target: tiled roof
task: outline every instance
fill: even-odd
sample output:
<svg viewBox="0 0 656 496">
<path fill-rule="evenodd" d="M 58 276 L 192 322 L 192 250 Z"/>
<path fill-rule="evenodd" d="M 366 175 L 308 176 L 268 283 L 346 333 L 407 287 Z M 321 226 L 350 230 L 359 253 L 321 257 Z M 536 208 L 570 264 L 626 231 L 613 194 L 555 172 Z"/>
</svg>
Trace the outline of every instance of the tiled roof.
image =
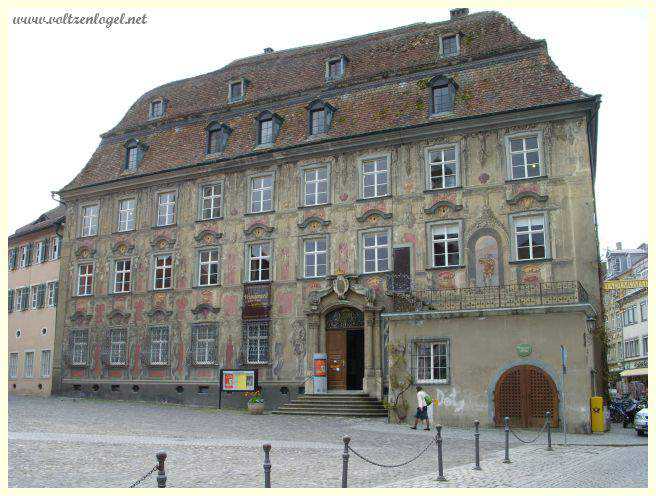
<svg viewBox="0 0 656 496">
<path fill-rule="evenodd" d="M 17 229 L 13 235 L 9 236 L 10 241 L 14 240 L 22 236 L 46 229 L 51 227 L 58 223 L 65 221 L 65 207 L 62 205 L 59 206 L 43 214 L 31 223 Z"/>
<path fill-rule="evenodd" d="M 285 120 L 273 149 L 307 143 L 307 104 L 319 97 L 336 108 L 333 124 L 325 140 L 428 123 L 428 90 L 425 83 L 432 75 L 445 74 L 459 85 L 452 118 L 480 115 L 589 98 L 562 74 L 547 54 L 545 42 L 526 37 L 504 16 L 496 12 L 483 12 L 439 23 L 423 23 L 324 44 L 263 54 L 235 61 L 218 71 L 164 85 L 146 93 L 135 102 L 117 126 L 103 135 L 103 140 L 83 170 L 64 190 L 120 178 L 165 170 L 206 160 L 205 149 L 206 126 L 213 118 L 233 128 L 223 158 L 259 152 L 255 147 L 256 137 L 255 116 L 265 108 L 273 110 Z M 123 172 L 126 140 L 135 136 L 149 147 L 137 172 Z M 324 71 L 326 60 L 343 55 L 347 60 L 346 77 L 335 83 L 326 83 Z M 459 32 L 460 52 L 459 56 L 444 58 L 439 55 L 439 36 Z M 228 82 L 240 78 L 248 79 L 244 102 L 227 104 Z M 150 101 L 162 97 L 167 101 L 166 116 L 148 121 Z"/>
</svg>

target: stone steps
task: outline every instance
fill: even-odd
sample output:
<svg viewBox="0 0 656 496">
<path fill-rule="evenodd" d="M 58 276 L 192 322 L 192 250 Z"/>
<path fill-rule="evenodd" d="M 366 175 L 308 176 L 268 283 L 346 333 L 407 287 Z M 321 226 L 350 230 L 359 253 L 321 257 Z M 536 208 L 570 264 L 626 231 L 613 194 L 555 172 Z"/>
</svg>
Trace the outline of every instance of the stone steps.
<svg viewBox="0 0 656 496">
<path fill-rule="evenodd" d="M 326 394 L 309 394 L 301 395 L 290 403 L 280 407 L 271 413 L 277 414 L 298 415 L 324 415 L 354 417 L 387 417 L 387 411 L 383 406 L 382 402 L 372 397 L 365 393 L 330 393 Z"/>
</svg>

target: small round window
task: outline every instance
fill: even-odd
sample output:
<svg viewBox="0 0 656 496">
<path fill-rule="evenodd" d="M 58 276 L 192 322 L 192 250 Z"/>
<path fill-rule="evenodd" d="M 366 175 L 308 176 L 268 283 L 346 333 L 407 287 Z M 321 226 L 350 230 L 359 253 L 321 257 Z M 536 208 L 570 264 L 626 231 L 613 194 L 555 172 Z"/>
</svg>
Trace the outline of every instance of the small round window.
<svg viewBox="0 0 656 496">
<path fill-rule="evenodd" d="M 21 334 L 21 330 L 19 329 L 17 329 L 15 334 L 16 336 L 16 338 L 20 338 Z"/>
<path fill-rule="evenodd" d="M 42 328 L 41 330 L 41 334 L 44 335 L 48 334 L 47 333 L 47 328 Z"/>
</svg>

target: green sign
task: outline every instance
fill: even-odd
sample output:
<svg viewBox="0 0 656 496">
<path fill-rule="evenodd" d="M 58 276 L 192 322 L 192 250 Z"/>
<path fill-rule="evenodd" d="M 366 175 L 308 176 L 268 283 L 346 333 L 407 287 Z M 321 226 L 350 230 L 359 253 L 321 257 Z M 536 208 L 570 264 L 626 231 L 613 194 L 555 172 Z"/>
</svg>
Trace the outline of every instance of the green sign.
<svg viewBox="0 0 656 496">
<path fill-rule="evenodd" d="M 530 355 L 532 352 L 532 346 L 529 344 L 520 344 L 516 346 L 516 348 L 517 354 L 521 357 L 525 357 Z"/>
</svg>

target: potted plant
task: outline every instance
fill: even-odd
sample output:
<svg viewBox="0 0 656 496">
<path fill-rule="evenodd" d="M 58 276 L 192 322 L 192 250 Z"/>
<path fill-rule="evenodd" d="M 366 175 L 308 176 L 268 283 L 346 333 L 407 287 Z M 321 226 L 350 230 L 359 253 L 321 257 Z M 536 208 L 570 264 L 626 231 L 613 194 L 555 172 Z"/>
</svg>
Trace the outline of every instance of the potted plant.
<svg viewBox="0 0 656 496">
<path fill-rule="evenodd" d="M 259 388 L 251 392 L 245 393 L 245 396 L 249 398 L 247 404 L 247 408 L 250 413 L 254 415 L 258 414 L 262 414 L 264 410 L 264 401 L 261 394 L 261 390 Z"/>
</svg>

